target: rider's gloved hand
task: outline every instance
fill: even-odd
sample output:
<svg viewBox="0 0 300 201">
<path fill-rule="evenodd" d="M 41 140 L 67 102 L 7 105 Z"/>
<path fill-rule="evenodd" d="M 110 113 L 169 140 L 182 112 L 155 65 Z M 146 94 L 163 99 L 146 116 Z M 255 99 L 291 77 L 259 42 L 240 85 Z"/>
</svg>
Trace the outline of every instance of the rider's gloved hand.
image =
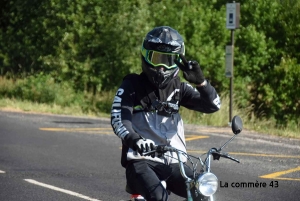
<svg viewBox="0 0 300 201">
<path fill-rule="evenodd" d="M 134 147 L 136 150 L 137 151 L 141 154 L 145 152 L 148 152 L 154 150 L 155 146 L 155 145 L 154 141 L 153 141 L 149 139 L 139 139 L 135 141 Z"/>
<path fill-rule="evenodd" d="M 157 154 L 157 158 L 158 156 L 159 158 L 163 156 L 165 152 L 166 154 L 167 151 L 165 149 L 165 145 L 159 145 L 161 146 L 157 146 L 156 150 Z"/>
<path fill-rule="evenodd" d="M 198 62 L 194 61 L 187 61 L 183 54 L 181 54 L 179 55 L 182 61 L 182 63 L 181 64 L 178 60 L 174 60 L 174 61 L 177 65 L 183 72 L 183 75 L 186 80 L 191 83 L 198 85 L 203 84 L 205 80 L 205 78 Z"/>
</svg>

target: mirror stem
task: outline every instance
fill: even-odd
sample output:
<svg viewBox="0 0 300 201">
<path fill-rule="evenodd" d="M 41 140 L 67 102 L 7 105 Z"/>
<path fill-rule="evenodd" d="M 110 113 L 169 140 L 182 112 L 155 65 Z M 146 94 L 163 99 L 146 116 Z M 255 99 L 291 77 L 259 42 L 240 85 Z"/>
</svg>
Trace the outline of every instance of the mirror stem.
<svg viewBox="0 0 300 201">
<path fill-rule="evenodd" d="M 222 147 L 218 149 L 218 153 L 219 152 L 230 142 L 237 136 L 235 134 L 232 138 L 231 136 L 231 139 L 226 142 Z"/>
</svg>

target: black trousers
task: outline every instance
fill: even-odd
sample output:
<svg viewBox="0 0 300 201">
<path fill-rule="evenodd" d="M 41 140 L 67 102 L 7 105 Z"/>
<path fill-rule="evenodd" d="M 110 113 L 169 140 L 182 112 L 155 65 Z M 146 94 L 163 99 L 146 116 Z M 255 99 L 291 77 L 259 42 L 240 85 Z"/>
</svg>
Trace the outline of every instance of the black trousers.
<svg viewBox="0 0 300 201">
<path fill-rule="evenodd" d="M 148 201 L 168 201 L 168 195 L 167 191 L 168 190 L 177 195 L 185 198 L 187 197 L 186 186 L 185 181 L 180 172 L 178 163 L 167 165 L 160 163 L 148 160 L 137 160 L 129 162 L 126 168 L 126 174 L 127 184 L 131 189 L 144 197 Z M 193 173 L 189 167 L 185 166 L 185 171 L 187 176 L 192 177 Z M 161 180 L 165 180 L 167 184 L 167 190 L 161 184 Z M 193 199 L 196 201 L 201 200 L 202 196 L 198 196 L 198 197 Z M 195 197 L 193 189 L 192 191 L 192 196 Z"/>
</svg>

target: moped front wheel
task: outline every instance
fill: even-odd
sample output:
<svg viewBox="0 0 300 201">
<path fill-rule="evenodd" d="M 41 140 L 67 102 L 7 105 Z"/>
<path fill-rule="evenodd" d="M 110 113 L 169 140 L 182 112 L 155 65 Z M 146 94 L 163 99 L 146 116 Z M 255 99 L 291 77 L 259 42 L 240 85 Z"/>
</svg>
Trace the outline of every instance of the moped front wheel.
<svg viewBox="0 0 300 201">
<path fill-rule="evenodd" d="M 207 196 L 201 196 L 200 200 L 203 201 L 215 201 L 213 196 L 205 197 Z M 186 198 L 184 201 L 188 201 Z M 197 198 L 197 201 L 200 199 L 198 198 Z M 193 199 L 192 197 L 191 199 Z"/>
<path fill-rule="evenodd" d="M 214 201 L 214 196 L 212 195 L 208 197 L 206 198 L 208 198 L 207 201 Z"/>
<path fill-rule="evenodd" d="M 213 195 L 212 196 L 206 197 L 206 196 L 201 198 L 201 201 L 215 201 Z"/>
</svg>

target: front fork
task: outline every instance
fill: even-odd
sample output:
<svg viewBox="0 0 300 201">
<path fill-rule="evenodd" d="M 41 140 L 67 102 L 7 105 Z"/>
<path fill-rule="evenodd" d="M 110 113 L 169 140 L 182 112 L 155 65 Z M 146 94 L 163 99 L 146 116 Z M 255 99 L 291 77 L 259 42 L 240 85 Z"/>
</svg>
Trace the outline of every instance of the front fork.
<svg viewBox="0 0 300 201">
<path fill-rule="evenodd" d="M 191 185 L 192 179 L 187 176 L 184 169 L 184 165 L 183 162 L 182 162 L 180 157 L 181 153 L 177 151 L 176 154 L 177 152 L 177 156 L 179 163 L 179 167 L 181 174 L 185 180 L 186 185 L 187 197 L 187 201 L 193 201 L 193 199 L 191 195 Z"/>
<path fill-rule="evenodd" d="M 211 156 L 212 158 L 211 152 L 209 152 L 207 158 L 208 161 L 206 163 L 206 171 L 209 172 L 211 171 L 210 164 L 211 166 Z M 214 198 L 212 194 L 209 199 L 209 201 L 214 201 Z"/>
<path fill-rule="evenodd" d="M 193 199 L 191 193 L 191 184 L 193 180 L 187 176 L 184 169 L 184 165 L 180 157 L 181 153 L 177 152 L 177 156 L 179 163 L 180 170 L 181 174 L 185 180 L 187 193 L 187 201 L 193 201 Z M 211 153 L 209 152 L 207 157 L 207 161 L 205 161 L 206 168 L 206 172 L 210 172 L 211 158 Z M 212 194 L 209 198 L 209 201 L 214 201 L 213 195 Z"/>
</svg>

